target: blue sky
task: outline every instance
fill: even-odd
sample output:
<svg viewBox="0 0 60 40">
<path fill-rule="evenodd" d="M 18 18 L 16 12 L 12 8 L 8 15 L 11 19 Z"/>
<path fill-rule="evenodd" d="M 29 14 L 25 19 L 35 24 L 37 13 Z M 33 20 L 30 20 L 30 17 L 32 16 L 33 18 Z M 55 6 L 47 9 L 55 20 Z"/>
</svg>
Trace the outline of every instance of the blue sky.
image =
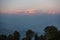
<svg viewBox="0 0 60 40">
<path fill-rule="evenodd" d="M 0 6 L 1 10 L 5 11 L 3 10 L 10 10 L 8 11 L 15 10 L 26 10 L 30 9 L 41 10 L 45 11 L 50 10 L 59 11 L 60 10 L 60 6 L 59 3 L 60 5 L 60 0 L 0 0 L 1 8 Z"/>
</svg>

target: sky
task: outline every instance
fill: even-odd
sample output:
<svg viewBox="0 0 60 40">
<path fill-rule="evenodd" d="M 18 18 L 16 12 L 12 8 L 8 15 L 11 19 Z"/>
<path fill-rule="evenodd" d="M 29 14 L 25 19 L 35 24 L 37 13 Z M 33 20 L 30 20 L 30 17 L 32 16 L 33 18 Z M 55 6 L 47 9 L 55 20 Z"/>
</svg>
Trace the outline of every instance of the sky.
<svg viewBox="0 0 60 40">
<path fill-rule="evenodd" d="M 60 0 L 0 0 L 0 6 L 1 4 L 0 8 L 0 12 L 27 12 L 32 13 L 41 11 L 39 12 L 43 11 L 42 12 L 54 13 L 59 12 L 60 14 L 60 7 L 59 3 L 60 5 Z"/>
<path fill-rule="evenodd" d="M 1 26 L 0 29 L 1 32 L 0 33 L 2 32 L 6 33 L 4 32 L 11 32 L 9 30 L 13 31 L 14 30 L 18 29 L 19 30 L 25 31 L 25 29 L 30 29 L 28 28 L 35 30 L 37 32 L 41 32 L 38 30 L 43 30 L 44 27 L 48 25 L 54 25 L 60 29 L 60 17 L 59 19 L 60 15 L 59 16 L 60 13 L 60 0 L 0 0 L 0 13 L 2 12 L 3 13 L 9 13 L 9 15 L 6 15 L 0 14 L 0 18 L 1 20 L 0 21 L 0 26 Z M 36 14 L 34 13 L 39 14 L 37 15 L 20 15 L 18 14 L 18 13 L 22 14 L 20 13 L 27 14 Z M 51 14 L 56 14 L 58 15 L 44 15 L 46 14 L 44 13 Z M 41 13 L 41 14 L 45 14 L 43 15 L 39 15 Z M 17 14 L 19 15 L 17 15 L 13 15 L 13 14 Z M 5 25 L 1 25 L 1 24 L 2 23 Z M 11 13 L 12 15 L 10 15 Z M 59 13 L 59 14 L 58 14 L 58 13 Z"/>
</svg>

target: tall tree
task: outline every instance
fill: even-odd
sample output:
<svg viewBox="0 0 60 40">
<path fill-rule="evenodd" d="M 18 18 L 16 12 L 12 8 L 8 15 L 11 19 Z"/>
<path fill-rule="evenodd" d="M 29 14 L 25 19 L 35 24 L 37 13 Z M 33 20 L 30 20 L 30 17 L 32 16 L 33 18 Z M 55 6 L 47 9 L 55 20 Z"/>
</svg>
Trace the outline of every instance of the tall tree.
<svg viewBox="0 0 60 40">
<path fill-rule="evenodd" d="M 47 26 L 44 30 L 46 36 L 48 40 L 51 39 L 49 40 L 56 38 L 57 32 L 58 34 L 58 29 L 54 26 Z"/>
<path fill-rule="evenodd" d="M 34 34 L 35 33 L 31 30 L 27 30 L 29 31 L 26 31 L 26 38 L 27 40 L 31 40 Z"/>
<path fill-rule="evenodd" d="M 16 30 L 13 34 L 14 38 L 14 40 L 20 40 L 20 33 L 17 31 Z"/>
<path fill-rule="evenodd" d="M 38 40 L 38 34 L 36 33 L 35 35 L 35 39 L 33 40 Z"/>
</svg>

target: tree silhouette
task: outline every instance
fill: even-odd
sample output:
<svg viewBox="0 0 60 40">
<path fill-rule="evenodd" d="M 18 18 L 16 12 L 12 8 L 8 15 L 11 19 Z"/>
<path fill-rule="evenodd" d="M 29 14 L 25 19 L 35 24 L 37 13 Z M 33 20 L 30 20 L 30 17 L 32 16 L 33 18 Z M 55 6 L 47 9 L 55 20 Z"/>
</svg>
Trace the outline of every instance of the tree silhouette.
<svg viewBox="0 0 60 40">
<path fill-rule="evenodd" d="M 14 38 L 14 40 L 20 40 L 20 33 L 17 31 L 16 30 L 13 34 Z"/>
<path fill-rule="evenodd" d="M 60 40 L 60 32 L 59 30 L 58 36 L 58 40 Z"/>
<path fill-rule="evenodd" d="M 38 40 L 38 34 L 36 33 L 35 35 L 35 39 L 33 40 Z"/>
<path fill-rule="evenodd" d="M 59 31 L 56 37 L 58 39 L 56 40 L 60 40 L 60 31 Z"/>
<path fill-rule="evenodd" d="M 7 36 L 5 35 L 0 35 L 0 40 L 7 40 Z"/>
<path fill-rule="evenodd" d="M 26 37 L 22 38 L 22 40 L 31 40 L 33 36 L 34 38 L 34 40 L 60 40 L 60 30 L 59 30 L 54 26 L 46 26 L 48 27 L 44 28 L 44 34 L 40 35 L 40 36 L 36 33 L 31 30 L 30 29 L 26 31 Z M 0 40 L 20 40 L 20 33 L 17 31 L 14 32 L 14 33 L 7 36 L 8 35 L 0 35 Z"/>
<path fill-rule="evenodd" d="M 11 35 L 10 34 L 7 38 L 7 40 L 13 40 L 13 36 Z"/>
<path fill-rule="evenodd" d="M 24 38 L 21 39 L 23 40 L 27 40 L 25 36 Z"/>
<path fill-rule="evenodd" d="M 54 26 L 48 26 L 44 29 L 45 33 L 45 34 L 48 40 L 54 40 L 56 38 L 58 31 L 58 29 Z"/>
<path fill-rule="evenodd" d="M 40 35 L 39 40 L 45 40 L 45 37 L 42 35 Z"/>
<path fill-rule="evenodd" d="M 29 31 L 26 31 L 26 40 L 31 40 L 34 34 L 35 33 L 31 30 L 27 30 Z"/>
</svg>

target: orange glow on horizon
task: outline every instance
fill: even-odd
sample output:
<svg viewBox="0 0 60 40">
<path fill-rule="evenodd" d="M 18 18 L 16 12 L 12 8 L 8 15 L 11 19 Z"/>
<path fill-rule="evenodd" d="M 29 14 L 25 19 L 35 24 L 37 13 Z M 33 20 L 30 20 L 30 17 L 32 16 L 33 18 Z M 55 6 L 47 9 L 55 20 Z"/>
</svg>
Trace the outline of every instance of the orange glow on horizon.
<svg viewBox="0 0 60 40">
<path fill-rule="evenodd" d="M 60 13 L 60 12 L 53 10 L 49 10 L 45 11 L 32 9 L 28 9 L 30 10 L 10 10 L 12 11 L 8 10 L 0 10 L 0 12 L 5 13 L 16 14 L 20 13 L 21 15 L 21 13 L 32 14 L 43 13 L 53 14 Z"/>
<path fill-rule="evenodd" d="M 34 9 L 28 9 L 30 10 L 25 10 L 25 13 L 34 14 L 36 10 Z"/>
</svg>

